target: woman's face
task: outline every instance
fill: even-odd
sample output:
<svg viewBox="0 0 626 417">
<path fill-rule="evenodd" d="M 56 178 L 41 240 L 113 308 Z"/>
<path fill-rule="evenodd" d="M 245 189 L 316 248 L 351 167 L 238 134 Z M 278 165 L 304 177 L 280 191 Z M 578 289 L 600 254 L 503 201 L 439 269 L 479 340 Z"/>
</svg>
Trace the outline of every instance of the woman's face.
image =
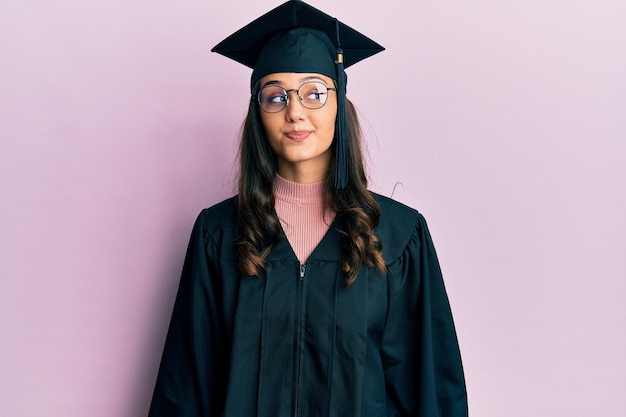
<svg viewBox="0 0 626 417">
<path fill-rule="evenodd" d="M 288 91 L 288 104 L 283 110 L 275 113 L 269 113 L 260 109 L 261 120 L 271 147 L 277 158 L 278 166 L 278 172 L 282 177 L 295 182 L 308 183 L 321 181 L 326 179 L 331 158 L 331 145 L 333 141 L 337 108 L 337 99 L 335 91 L 328 91 L 327 100 L 321 108 L 315 109 L 305 108 L 295 93 L 306 82 L 321 82 L 330 88 L 334 87 L 333 80 L 327 76 L 311 73 L 275 73 L 263 77 L 260 81 L 260 88 L 275 84 Z M 299 95 L 304 96 L 303 89 Z"/>
</svg>

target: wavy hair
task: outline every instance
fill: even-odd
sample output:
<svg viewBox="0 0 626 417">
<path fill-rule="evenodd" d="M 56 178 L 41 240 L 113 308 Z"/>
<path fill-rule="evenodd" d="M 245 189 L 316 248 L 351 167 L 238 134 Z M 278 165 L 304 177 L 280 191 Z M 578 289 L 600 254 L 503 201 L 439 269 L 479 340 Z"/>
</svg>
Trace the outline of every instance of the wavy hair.
<svg viewBox="0 0 626 417">
<path fill-rule="evenodd" d="M 271 149 L 261 122 L 258 103 L 251 98 L 247 115 L 242 128 L 239 150 L 238 207 L 238 216 L 239 238 L 236 244 L 239 273 L 250 276 L 258 276 L 266 266 L 265 259 L 279 240 L 281 233 L 280 224 L 274 213 L 274 205 L 273 182 L 277 169 L 276 157 Z M 336 159 L 334 151 L 331 159 L 329 173 L 324 192 L 324 206 L 336 212 L 338 229 L 342 237 L 342 255 L 341 264 L 345 279 L 344 283 L 347 287 L 354 282 L 362 264 L 379 269 L 383 275 L 387 271 L 382 255 L 382 241 L 373 233 L 380 216 L 380 207 L 367 188 L 367 180 L 364 167 L 361 147 L 362 133 L 355 108 L 351 102 L 346 99 L 346 116 L 348 127 L 348 143 L 350 159 L 348 163 L 348 181 L 345 189 L 334 188 Z"/>
</svg>

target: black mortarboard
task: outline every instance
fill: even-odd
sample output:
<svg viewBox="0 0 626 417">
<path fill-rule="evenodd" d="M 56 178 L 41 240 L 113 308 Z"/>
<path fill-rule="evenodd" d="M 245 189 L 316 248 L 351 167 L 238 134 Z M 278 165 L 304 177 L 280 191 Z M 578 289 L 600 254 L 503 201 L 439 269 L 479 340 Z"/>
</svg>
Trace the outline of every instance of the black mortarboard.
<svg viewBox="0 0 626 417">
<path fill-rule="evenodd" d="M 212 50 L 247 66 L 253 69 L 251 80 L 252 89 L 259 79 L 268 74 L 279 72 L 303 72 L 324 74 L 334 79 L 337 84 L 338 102 L 337 125 L 335 134 L 337 166 L 335 186 L 341 189 L 347 186 L 347 163 L 348 159 L 347 128 L 345 114 L 345 98 L 346 78 L 344 69 L 383 50 L 382 46 L 323 12 L 301 1 L 292 0 L 281 5 L 250 23 L 219 43 Z"/>
</svg>

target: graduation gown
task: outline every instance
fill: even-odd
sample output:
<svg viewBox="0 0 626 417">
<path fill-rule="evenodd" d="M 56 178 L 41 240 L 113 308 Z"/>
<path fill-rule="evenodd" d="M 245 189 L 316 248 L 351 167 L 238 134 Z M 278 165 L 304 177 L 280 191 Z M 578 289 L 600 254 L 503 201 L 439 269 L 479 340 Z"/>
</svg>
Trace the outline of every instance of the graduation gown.
<svg viewBox="0 0 626 417">
<path fill-rule="evenodd" d="M 149 417 L 377 417 L 400 416 L 429 417 L 467 417 L 466 390 L 455 329 L 437 258 L 425 220 L 417 211 L 387 198 L 375 194 L 381 209 L 381 219 L 375 233 L 383 242 L 383 256 L 389 270 L 383 277 L 378 269 L 362 266 L 355 282 L 346 288 L 340 266 L 341 250 L 340 234 L 335 228 L 337 219 L 305 264 L 301 265 L 284 235 L 267 258 L 267 268 L 258 278 L 239 275 L 234 243 L 237 236 L 236 196 L 202 211 L 195 223 L 187 253 L 150 410 Z"/>
</svg>

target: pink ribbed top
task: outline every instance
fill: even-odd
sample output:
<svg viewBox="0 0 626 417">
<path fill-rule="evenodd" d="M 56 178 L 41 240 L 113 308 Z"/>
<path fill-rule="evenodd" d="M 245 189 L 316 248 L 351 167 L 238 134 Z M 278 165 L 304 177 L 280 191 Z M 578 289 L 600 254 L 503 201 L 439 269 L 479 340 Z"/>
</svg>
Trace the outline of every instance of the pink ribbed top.
<svg viewBox="0 0 626 417">
<path fill-rule="evenodd" d="M 328 211 L 324 214 L 323 203 L 323 196 L 324 182 L 305 184 L 295 183 L 276 175 L 274 181 L 275 207 L 276 212 L 286 236 L 290 244 L 301 264 L 305 264 L 310 255 L 320 242 L 328 230 L 335 216 L 334 212 Z"/>
</svg>

